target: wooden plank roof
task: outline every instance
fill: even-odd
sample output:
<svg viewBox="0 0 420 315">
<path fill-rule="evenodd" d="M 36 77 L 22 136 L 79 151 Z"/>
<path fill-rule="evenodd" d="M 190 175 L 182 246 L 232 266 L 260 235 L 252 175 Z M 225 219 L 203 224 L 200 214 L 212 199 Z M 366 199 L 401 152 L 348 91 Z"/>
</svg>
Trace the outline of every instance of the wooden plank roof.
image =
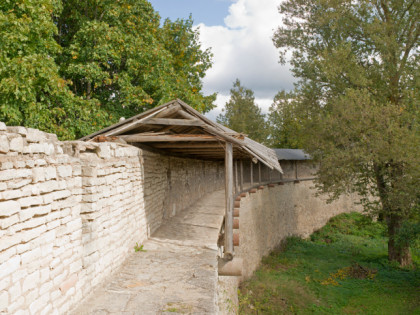
<svg viewBox="0 0 420 315">
<path fill-rule="evenodd" d="M 127 143 L 137 146 L 145 146 L 172 155 L 204 159 L 224 159 L 226 142 L 232 143 L 234 150 L 234 158 L 242 159 L 249 158 L 261 162 L 270 168 L 282 172 L 276 153 L 271 149 L 243 135 L 212 121 L 182 101 L 177 99 L 127 119 L 82 138 L 79 140 L 86 141 L 115 141 Z"/>
</svg>

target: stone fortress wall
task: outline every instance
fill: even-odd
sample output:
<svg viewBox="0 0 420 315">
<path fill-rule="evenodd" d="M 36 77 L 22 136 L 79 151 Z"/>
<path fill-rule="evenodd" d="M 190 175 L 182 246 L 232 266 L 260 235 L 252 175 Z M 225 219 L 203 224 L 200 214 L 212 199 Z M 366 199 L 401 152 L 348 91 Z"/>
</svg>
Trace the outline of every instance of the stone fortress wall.
<svg viewBox="0 0 420 315">
<path fill-rule="evenodd" d="M 224 187 L 224 164 L 164 156 L 141 150 L 132 146 L 113 143 L 86 143 L 77 141 L 65 142 L 58 141 L 56 136 L 33 129 L 20 127 L 7 127 L 0 122 L 0 314 L 64 314 L 81 301 L 93 288 L 118 268 L 133 249 L 136 243 L 140 244 L 159 227 L 163 220 L 172 216 L 178 211 L 190 205 L 207 193 Z"/>
<path fill-rule="evenodd" d="M 257 189 L 255 193 L 247 193 L 245 197 L 240 199 L 239 214 L 239 229 L 233 232 L 239 234 L 240 245 L 235 248 L 235 256 L 242 259 L 242 273 L 241 277 L 219 276 L 218 286 L 218 298 L 220 314 L 234 314 L 238 309 L 238 286 L 241 281 L 250 278 L 259 265 L 263 257 L 267 255 L 290 236 L 309 237 L 312 233 L 325 225 L 330 218 L 341 213 L 354 211 L 363 212 L 362 206 L 356 203 L 360 200 L 357 195 L 343 195 L 336 201 L 328 204 L 326 196 L 317 196 L 313 180 L 302 180 L 313 178 L 318 167 L 311 161 L 280 161 L 284 173 L 283 178 L 285 182 L 281 185 L 276 184 L 263 185 L 263 189 Z M 262 179 L 267 179 L 269 175 L 262 175 Z M 276 182 L 279 179 L 272 176 Z M 300 180 L 295 182 L 297 176 Z"/>
<path fill-rule="evenodd" d="M 274 185 L 270 187 L 266 185 L 255 193 L 241 199 L 239 222 L 239 233 L 240 245 L 237 250 L 237 255 L 243 259 L 242 279 L 248 279 L 257 268 L 262 258 L 267 255 L 289 236 L 309 237 L 312 233 L 325 225 L 330 218 L 341 213 L 355 211 L 362 212 L 362 206 L 354 204 L 357 200 L 357 195 L 344 195 L 332 203 L 327 203 L 326 196 L 316 196 L 316 191 L 312 181 L 300 181 L 299 183 L 287 182 L 283 185 Z"/>
<path fill-rule="evenodd" d="M 7 127 L 0 122 L 0 314 L 65 314 L 75 306 L 108 276 L 119 268 L 137 243 L 141 244 L 166 220 L 210 192 L 224 188 L 224 163 L 171 157 L 154 153 L 128 145 L 113 143 L 89 143 L 77 141 L 59 141 L 55 135 L 29 128 L 17 127 Z M 256 268 L 262 256 L 266 254 L 288 235 L 296 234 L 306 236 L 315 229 L 320 227 L 333 215 L 351 208 L 352 199 L 344 199 L 337 204 L 328 205 L 311 190 L 311 181 L 297 183 L 290 183 L 261 190 L 242 199 L 240 213 L 240 235 L 241 245 L 237 250 L 238 255 L 245 257 L 244 277 L 248 277 Z M 309 177 L 316 168 L 306 161 L 298 166 L 298 177 Z M 285 162 L 281 164 L 285 170 L 284 178 L 294 178 L 295 174 L 293 167 Z M 261 180 L 278 179 L 279 174 L 270 174 L 263 167 Z M 245 165 L 244 171 L 245 181 L 248 172 Z M 255 177 L 258 167 L 253 165 Z"/>
</svg>

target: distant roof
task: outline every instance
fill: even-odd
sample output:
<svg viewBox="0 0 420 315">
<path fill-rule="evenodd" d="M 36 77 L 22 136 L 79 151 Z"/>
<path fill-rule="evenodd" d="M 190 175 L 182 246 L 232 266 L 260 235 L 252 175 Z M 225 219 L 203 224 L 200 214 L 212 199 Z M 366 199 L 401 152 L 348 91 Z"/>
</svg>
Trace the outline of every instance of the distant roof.
<svg viewBox="0 0 420 315">
<path fill-rule="evenodd" d="M 308 160 L 312 158 L 302 150 L 300 149 L 273 149 L 275 152 L 278 158 L 278 160 Z"/>
<path fill-rule="evenodd" d="M 204 159 L 225 159 L 225 143 L 231 143 L 233 147 L 233 157 L 237 159 L 252 158 L 256 163 L 257 159 L 269 167 L 283 173 L 274 150 L 248 138 L 244 135 L 212 121 L 182 101 L 177 99 L 127 119 L 80 139 L 84 141 L 114 141 L 126 143 L 133 145 L 144 146 L 172 155 Z"/>
</svg>

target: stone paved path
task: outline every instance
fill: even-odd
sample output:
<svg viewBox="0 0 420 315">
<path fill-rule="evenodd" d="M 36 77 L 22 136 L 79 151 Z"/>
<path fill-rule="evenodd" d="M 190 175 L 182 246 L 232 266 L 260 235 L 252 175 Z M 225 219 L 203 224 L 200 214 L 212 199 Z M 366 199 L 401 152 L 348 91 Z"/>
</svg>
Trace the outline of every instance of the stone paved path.
<svg viewBox="0 0 420 315">
<path fill-rule="evenodd" d="M 189 208 L 181 212 L 163 224 L 144 244 L 145 252 L 134 252 L 106 284 L 96 290 L 89 299 L 79 306 L 72 314 L 76 315 L 83 314 L 209 314 L 217 314 L 217 241 L 219 229 L 222 223 L 224 210 L 224 189 L 207 195 Z"/>
</svg>

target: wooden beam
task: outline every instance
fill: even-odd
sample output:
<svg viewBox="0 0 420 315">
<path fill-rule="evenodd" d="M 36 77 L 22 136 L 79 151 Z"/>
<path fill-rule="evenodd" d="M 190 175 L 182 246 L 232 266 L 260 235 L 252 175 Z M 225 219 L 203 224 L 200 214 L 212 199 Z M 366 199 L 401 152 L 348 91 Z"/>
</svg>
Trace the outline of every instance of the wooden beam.
<svg viewBox="0 0 420 315">
<path fill-rule="evenodd" d="M 238 192 L 238 161 L 236 158 L 235 163 L 235 194 L 239 193 Z"/>
<path fill-rule="evenodd" d="M 144 121 L 143 124 L 162 125 L 186 126 L 202 126 L 203 122 L 197 119 L 191 120 L 187 119 L 183 119 L 163 118 L 151 118 Z"/>
<path fill-rule="evenodd" d="M 170 149 L 171 148 L 219 148 L 223 150 L 224 152 L 224 148 L 223 145 L 218 143 L 213 143 L 194 142 L 192 143 L 159 143 L 154 145 L 155 147 L 160 148 L 166 149 L 166 148 Z"/>
<path fill-rule="evenodd" d="M 192 141 L 218 141 L 215 137 L 207 135 L 180 134 L 174 135 L 149 135 L 136 134 L 132 135 L 125 135 L 119 136 L 124 140 L 129 143 L 137 142 L 141 143 L 142 142 L 176 142 L 181 141 L 179 142 Z"/>
<path fill-rule="evenodd" d="M 251 159 L 250 164 L 250 182 L 252 188 L 253 186 L 253 163 Z"/>
<path fill-rule="evenodd" d="M 224 149 L 222 148 L 212 147 L 214 148 L 193 148 L 195 147 L 179 148 L 174 147 L 172 148 L 166 148 L 166 149 L 174 151 L 191 152 L 222 152 L 224 155 Z"/>
<path fill-rule="evenodd" d="M 154 108 L 148 110 L 125 120 L 112 125 L 108 127 L 94 133 L 90 135 L 88 135 L 78 140 L 83 141 L 89 141 L 94 137 L 101 134 L 101 135 L 105 135 L 105 133 L 116 128 L 127 124 L 131 122 L 139 119 L 139 117 L 144 117 L 150 115 L 148 114 L 153 115 L 154 113 L 159 112 L 162 108 L 167 109 L 165 108 L 176 106 L 181 106 L 176 102 L 178 101 L 171 101 L 169 102 Z"/>
<path fill-rule="evenodd" d="M 180 111 L 181 110 L 181 106 L 178 104 L 171 106 L 165 110 L 161 112 L 159 112 L 156 116 L 157 118 L 166 117 L 174 114 Z"/>
<path fill-rule="evenodd" d="M 258 163 L 259 169 L 259 175 L 258 173 L 259 179 L 259 183 L 261 186 L 261 162 Z"/>
<path fill-rule="evenodd" d="M 130 130 L 134 129 L 144 121 L 147 119 L 167 110 L 169 110 L 165 107 L 162 107 L 162 108 L 151 114 L 150 115 L 150 116 L 138 119 L 135 120 L 126 124 L 124 124 L 115 129 L 109 131 L 103 134 L 104 136 L 108 136 L 117 135 Z"/>
<path fill-rule="evenodd" d="M 243 183 L 243 161 L 241 158 L 240 163 L 240 191 L 242 192 L 244 190 Z"/>
<path fill-rule="evenodd" d="M 225 224 L 224 231 L 225 235 L 224 254 L 224 258 L 228 260 L 232 260 L 233 258 L 233 208 L 234 204 L 233 197 L 233 150 L 231 142 L 226 142 L 225 157 Z"/>
<path fill-rule="evenodd" d="M 198 119 L 192 115 L 191 115 L 183 110 L 181 110 L 177 113 L 181 116 L 187 119 L 193 120 L 194 119 Z"/>
</svg>

